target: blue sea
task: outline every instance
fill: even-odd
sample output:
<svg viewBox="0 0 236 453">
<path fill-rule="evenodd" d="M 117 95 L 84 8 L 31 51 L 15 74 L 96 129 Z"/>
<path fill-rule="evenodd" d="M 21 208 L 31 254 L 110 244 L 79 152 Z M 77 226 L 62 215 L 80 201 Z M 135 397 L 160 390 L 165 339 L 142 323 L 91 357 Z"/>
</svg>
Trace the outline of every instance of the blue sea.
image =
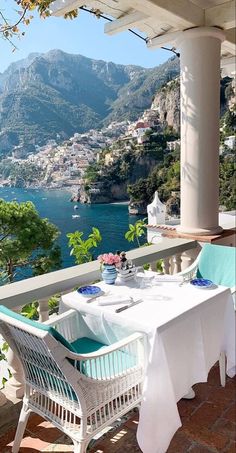
<svg viewBox="0 0 236 453">
<path fill-rule="evenodd" d="M 84 205 L 77 203 L 70 202 L 70 192 L 65 190 L 42 190 L 34 189 L 34 190 L 15 188 L 0 188 L 0 198 L 9 201 L 15 200 L 19 202 L 28 201 L 33 202 L 41 216 L 47 218 L 58 227 L 60 234 L 58 241 L 62 251 L 62 266 L 63 268 L 75 265 L 74 258 L 70 256 L 70 251 L 68 247 L 68 240 L 65 234 L 78 230 L 84 232 L 84 239 L 90 233 L 93 226 L 99 229 L 103 239 L 99 246 L 95 251 L 95 256 L 105 252 L 120 250 L 129 250 L 138 246 L 134 243 L 130 243 L 123 237 L 128 228 L 129 223 L 135 223 L 141 216 L 129 216 L 127 204 L 112 204 Z M 72 218 L 73 215 L 79 215 L 79 218 Z M 78 205 L 78 210 L 73 208 Z"/>
</svg>

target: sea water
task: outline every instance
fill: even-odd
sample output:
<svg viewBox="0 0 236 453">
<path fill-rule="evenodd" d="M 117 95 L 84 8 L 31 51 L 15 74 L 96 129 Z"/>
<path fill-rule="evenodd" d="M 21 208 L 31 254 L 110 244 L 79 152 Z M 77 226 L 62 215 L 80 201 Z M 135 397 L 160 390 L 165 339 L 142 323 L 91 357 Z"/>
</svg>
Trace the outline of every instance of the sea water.
<svg viewBox="0 0 236 453">
<path fill-rule="evenodd" d="M 134 223 L 142 216 L 130 216 L 128 212 L 128 208 L 127 204 L 104 204 L 90 205 L 70 202 L 70 192 L 65 190 L 51 190 L 12 188 L 0 188 L 0 198 L 9 201 L 15 200 L 19 202 L 29 201 L 33 202 L 41 217 L 46 217 L 59 228 L 60 234 L 58 240 L 62 253 L 62 266 L 63 268 L 75 265 L 74 259 L 70 254 L 70 250 L 68 247 L 68 239 L 65 234 L 78 230 L 84 233 L 84 240 L 91 233 L 92 227 L 97 227 L 100 231 L 102 237 L 102 241 L 94 251 L 95 259 L 100 253 L 111 252 L 118 250 L 129 250 L 137 247 L 137 243 L 129 243 L 124 236 L 129 227 L 129 223 Z M 76 205 L 79 209 L 74 209 Z M 144 243 L 147 238 L 143 238 Z M 79 216 L 73 218 L 72 216 Z"/>
</svg>

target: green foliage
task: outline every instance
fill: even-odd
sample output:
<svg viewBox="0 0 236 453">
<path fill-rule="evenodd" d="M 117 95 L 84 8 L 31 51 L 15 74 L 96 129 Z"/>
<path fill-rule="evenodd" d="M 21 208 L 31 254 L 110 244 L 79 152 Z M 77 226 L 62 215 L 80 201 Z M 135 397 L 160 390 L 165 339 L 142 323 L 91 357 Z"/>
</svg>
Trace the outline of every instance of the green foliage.
<svg viewBox="0 0 236 453">
<path fill-rule="evenodd" d="M 180 156 L 179 150 L 175 150 L 177 151 L 170 152 L 165 156 L 163 161 L 158 163 L 152 170 L 147 178 L 141 178 L 133 184 L 128 186 L 128 193 L 130 197 L 131 201 L 143 201 L 150 204 L 154 193 L 157 189 L 162 200 L 167 201 L 170 197 L 172 191 L 180 191 Z"/>
<path fill-rule="evenodd" d="M 7 361 L 6 357 L 5 352 L 6 354 L 9 348 L 9 346 L 5 341 L 2 345 L 2 347 L 0 349 L 0 363 L 3 360 Z M 4 377 L 3 377 L 1 382 L 0 380 L 0 388 L 3 387 L 4 387 L 5 383 L 8 380 Z M 10 371 L 8 368 L 9 378 L 11 375 Z"/>
<path fill-rule="evenodd" d="M 142 220 L 139 220 L 134 223 L 136 224 L 129 224 L 129 230 L 125 233 L 125 237 L 129 242 L 133 242 L 137 241 L 138 247 L 140 247 L 141 246 L 140 241 L 139 239 L 144 235 L 146 231 L 145 226 L 146 225 L 145 221 L 146 219 Z"/>
<path fill-rule="evenodd" d="M 59 234 L 58 228 L 46 219 L 41 218 L 31 202 L 19 203 L 15 201 L 9 202 L 0 199 L 0 270 L 7 273 L 10 283 L 20 271 L 29 266 L 33 269 L 34 276 L 60 267 L 60 250 L 58 246 L 55 242 Z"/>
<path fill-rule="evenodd" d="M 93 163 L 88 166 L 85 171 L 84 178 L 86 180 L 86 184 L 88 185 L 93 182 L 98 180 L 99 176 L 99 166 L 97 163 Z"/>
<path fill-rule="evenodd" d="M 33 302 L 31 303 L 26 305 L 22 307 L 21 312 L 22 315 L 29 319 L 37 320 L 38 318 L 38 304 L 37 302 Z"/>
<path fill-rule="evenodd" d="M 49 299 L 48 303 L 49 307 L 49 314 L 56 313 L 58 311 L 60 299 L 61 295 L 59 294 L 57 294 L 53 296 Z"/>
<path fill-rule="evenodd" d="M 226 112 L 221 119 L 220 124 L 221 128 L 220 133 L 220 140 L 222 144 L 223 144 L 226 137 L 231 136 L 235 134 L 236 124 L 236 108 L 235 108 L 231 110 L 227 110 Z"/>
<path fill-rule="evenodd" d="M 224 205 L 227 210 L 234 210 L 236 207 L 236 177 L 235 179 L 236 165 L 235 160 L 233 156 L 226 157 L 222 156 L 220 158 L 220 205 Z"/>
<path fill-rule="evenodd" d="M 0 176 L 4 179 L 10 179 L 11 185 L 18 187 L 26 187 L 30 185 L 38 184 L 39 180 L 41 180 L 44 176 L 44 171 L 34 164 L 27 162 L 21 163 L 17 162 L 13 162 L 8 159 L 4 159 L 0 164 Z"/>
<path fill-rule="evenodd" d="M 96 248 L 102 239 L 100 232 L 97 228 L 93 227 L 91 232 L 86 240 L 82 240 L 83 234 L 84 236 L 83 232 L 77 231 L 76 232 L 67 234 L 67 236 L 69 239 L 69 247 L 72 247 L 70 254 L 74 256 L 76 264 L 82 264 L 94 260 L 93 249 Z"/>
</svg>

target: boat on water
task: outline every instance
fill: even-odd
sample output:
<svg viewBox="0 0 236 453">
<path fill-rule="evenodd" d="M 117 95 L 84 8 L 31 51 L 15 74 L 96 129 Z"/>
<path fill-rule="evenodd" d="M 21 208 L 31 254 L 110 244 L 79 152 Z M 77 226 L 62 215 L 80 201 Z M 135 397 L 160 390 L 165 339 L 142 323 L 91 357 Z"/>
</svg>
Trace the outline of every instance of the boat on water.
<svg viewBox="0 0 236 453">
<path fill-rule="evenodd" d="M 79 218 L 81 216 L 79 215 L 72 215 L 72 219 Z"/>
<path fill-rule="evenodd" d="M 74 208 L 74 210 L 77 210 L 78 209 L 78 205 L 75 205 Z"/>
</svg>

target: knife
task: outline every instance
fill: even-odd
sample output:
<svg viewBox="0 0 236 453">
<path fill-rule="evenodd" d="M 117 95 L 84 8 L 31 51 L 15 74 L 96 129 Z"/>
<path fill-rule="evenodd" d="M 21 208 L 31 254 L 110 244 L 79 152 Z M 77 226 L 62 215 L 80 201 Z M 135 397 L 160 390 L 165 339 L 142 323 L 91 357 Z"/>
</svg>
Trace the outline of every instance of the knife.
<svg viewBox="0 0 236 453">
<path fill-rule="evenodd" d="M 119 313 L 125 310 L 138 304 L 142 302 L 143 300 L 144 299 L 139 299 L 135 301 L 134 301 L 129 304 L 119 308 L 114 311 L 117 313 Z"/>
</svg>

